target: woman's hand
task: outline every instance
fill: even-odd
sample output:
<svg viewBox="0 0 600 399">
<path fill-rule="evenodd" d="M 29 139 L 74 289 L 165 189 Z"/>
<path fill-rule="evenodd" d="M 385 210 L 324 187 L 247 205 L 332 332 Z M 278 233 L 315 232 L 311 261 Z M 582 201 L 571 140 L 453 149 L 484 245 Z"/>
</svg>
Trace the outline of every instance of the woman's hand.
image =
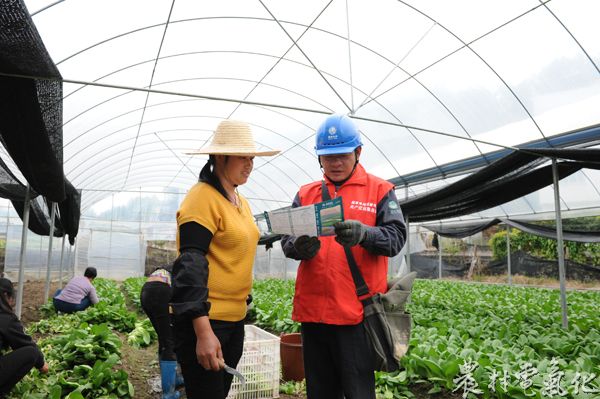
<svg viewBox="0 0 600 399">
<path fill-rule="evenodd" d="M 39 370 L 39 372 L 43 374 L 47 374 L 49 372 L 49 368 L 48 363 L 44 363 L 44 364 Z"/>
<path fill-rule="evenodd" d="M 198 363 L 207 370 L 218 371 L 222 368 L 219 363 L 223 361 L 223 356 L 220 342 L 212 330 L 208 317 L 204 316 L 193 320 L 194 329 L 196 334 L 196 355 Z"/>
</svg>

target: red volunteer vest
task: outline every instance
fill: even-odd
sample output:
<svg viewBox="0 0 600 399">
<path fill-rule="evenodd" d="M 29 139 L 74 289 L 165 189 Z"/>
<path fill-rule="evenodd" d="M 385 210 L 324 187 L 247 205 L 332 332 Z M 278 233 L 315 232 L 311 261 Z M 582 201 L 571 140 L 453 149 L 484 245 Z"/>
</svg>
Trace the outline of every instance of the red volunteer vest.
<svg viewBox="0 0 600 399">
<path fill-rule="evenodd" d="M 356 290 L 342 245 L 335 241 L 334 236 L 320 237 L 321 247 L 315 258 L 301 261 L 297 274 L 292 319 L 299 322 L 310 322 L 340 325 L 355 325 L 363 320 L 363 307 L 356 295 Z M 369 226 L 375 226 L 377 204 L 394 186 L 390 183 L 367 173 L 359 163 L 352 177 L 335 192 L 335 186 L 326 178 L 326 182 L 331 198 L 342 197 L 344 218 L 357 220 Z M 360 245 L 352 246 L 352 251 L 361 272 L 371 292 L 385 292 L 387 288 L 388 257 L 370 254 Z M 321 181 L 316 181 L 300 188 L 298 195 L 302 206 L 322 202 Z"/>
</svg>

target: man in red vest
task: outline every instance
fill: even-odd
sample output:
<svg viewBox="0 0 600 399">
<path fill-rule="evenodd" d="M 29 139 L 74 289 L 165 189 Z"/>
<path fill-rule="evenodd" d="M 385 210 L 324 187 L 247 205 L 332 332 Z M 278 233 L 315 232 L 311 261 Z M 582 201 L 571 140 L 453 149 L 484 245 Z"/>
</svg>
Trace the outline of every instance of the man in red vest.
<svg viewBox="0 0 600 399">
<path fill-rule="evenodd" d="M 350 117 L 334 114 L 327 118 L 316 133 L 316 153 L 324 174 L 323 181 L 317 181 L 301 187 L 293 202 L 292 208 L 317 203 L 327 198 L 342 197 L 345 221 L 335 224 L 335 236 L 307 237 L 283 236 L 282 247 L 286 256 L 301 261 L 297 276 L 292 319 L 302 324 L 303 353 L 308 399 L 375 399 L 375 383 L 372 356 L 363 325 L 363 307 L 356 294 L 356 289 L 343 247 L 349 247 L 371 294 L 387 291 L 388 258 L 399 253 L 405 243 L 406 226 L 391 183 L 367 173 L 359 161 L 362 149 L 361 135 Z"/>
</svg>

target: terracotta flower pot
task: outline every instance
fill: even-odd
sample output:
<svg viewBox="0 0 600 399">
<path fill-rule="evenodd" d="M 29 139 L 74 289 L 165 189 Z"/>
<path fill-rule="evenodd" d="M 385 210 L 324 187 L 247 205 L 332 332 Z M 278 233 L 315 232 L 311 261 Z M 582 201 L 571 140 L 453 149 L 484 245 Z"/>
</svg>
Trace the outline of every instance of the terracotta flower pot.
<svg viewBox="0 0 600 399">
<path fill-rule="evenodd" d="M 303 363 L 302 344 L 301 333 L 294 333 L 284 334 L 282 333 L 280 337 L 280 353 L 282 369 L 282 379 L 285 381 L 302 381 L 305 377 Z"/>
</svg>

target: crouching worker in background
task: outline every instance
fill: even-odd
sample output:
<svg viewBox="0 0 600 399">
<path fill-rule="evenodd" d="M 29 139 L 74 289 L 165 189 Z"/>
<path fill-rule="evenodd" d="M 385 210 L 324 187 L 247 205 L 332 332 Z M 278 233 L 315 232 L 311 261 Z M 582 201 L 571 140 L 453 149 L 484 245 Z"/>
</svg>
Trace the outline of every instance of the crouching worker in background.
<svg viewBox="0 0 600 399">
<path fill-rule="evenodd" d="M 15 297 L 12 282 L 5 278 L 0 278 L 0 350 L 4 350 L 10 347 L 12 351 L 0 356 L 0 398 L 4 398 L 21 379 L 34 367 L 38 368 L 42 373 L 48 373 L 48 365 L 45 363 L 43 355 L 31 337 L 25 333 L 21 323 L 13 311 L 13 307 L 15 303 Z"/>
<path fill-rule="evenodd" d="M 92 284 L 97 275 L 97 270 L 93 267 L 89 267 L 85 269 L 84 276 L 79 276 L 72 278 L 62 290 L 57 290 L 53 298 L 53 303 L 56 311 L 67 313 L 71 313 L 84 310 L 91 305 L 97 304 L 99 300 L 95 288 Z"/>
<path fill-rule="evenodd" d="M 165 266 L 157 269 L 149 275 L 145 283 L 142 288 L 140 297 L 142 308 L 150 320 L 158 336 L 159 346 L 158 351 L 161 374 L 162 396 L 163 399 L 177 399 L 180 395 L 175 386 L 183 385 L 183 380 L 182 376 L 177 374 L 177 363 L 174 349 L 173 336 L 169 308 L 169 304 L 172 295 L 170 266 Z"/>
</svg>

